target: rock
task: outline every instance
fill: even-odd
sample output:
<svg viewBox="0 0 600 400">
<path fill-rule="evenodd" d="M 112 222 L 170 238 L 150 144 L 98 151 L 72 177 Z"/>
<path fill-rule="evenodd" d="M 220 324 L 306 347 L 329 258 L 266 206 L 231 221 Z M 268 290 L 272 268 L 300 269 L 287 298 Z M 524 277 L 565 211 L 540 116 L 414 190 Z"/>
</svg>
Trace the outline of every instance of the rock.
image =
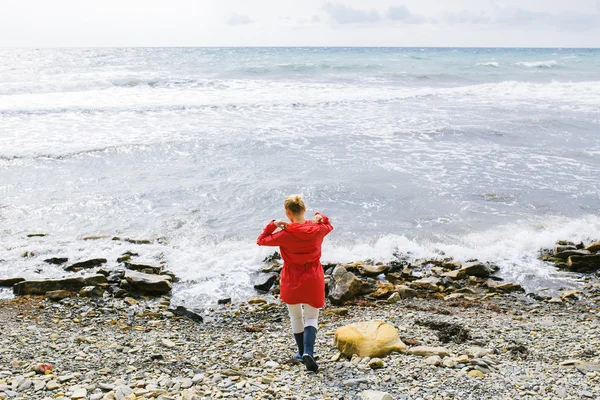
<svg viewBox="0 0 600 400">
<path fill-rule="evenodd" d="M 65 271 L 76 271 L 82 269 L 87 269 L 96 267 L 101 265 L 107 262 L 107 259 L 103 258 L 98 258 L 96 259 L 92 259 L 74 263 L 64 268 Z"/>
<path fill-rule="evenodd" d="M 332 280 L 330 281 L 329 298 L 333 304 L 341 304 L 357 296 L 369 293 L 375 290 L 373 286 L 367 282 L 365 282 L 358 278 L 352 272 L 348 272 L 343 266 L 337 266 L 332 273 Z"/>
<path fill-rule="evenodd" d="M 396 291 L 400 296 L 400 297 L 404 299 L 413 298 L 417 296 L 418 292 L 415 290 L 405 285 L 399 285 L 395 287 Z"/>
<path fill-rule="evenodd" d="M 450 278 L 454 280 L 456 280 L 464 278 L 466 275 L 466 271 L 461 269 L 457 270 L 455 270 L 448 272 L 442 274 L 441 276 Z"/>
<path fill-rule="evenodd" d="M 393 400 L 393 397 L 388 393 L 380 391 L 370 390 L 366 390 L 359 393 L 359 396 L 361 400 Z"/>
<path fill-rule="evenodd" d="M 460 271 L 464 271 L 465 274 L 469 276 L 474 276 L 478 277 L 485 278 L 491 275 L 492 271 L 489 267 L 479 262 L 470 262 L 464 264 Z"/>
<path fill-rule="evenodd" d="M 57 291 L 52 291 L 46 292 L 45 297 L 46 298 L 50 300 L 57 301 L 67 298 L 71 296 L 71 292 L 64 290 L 55 290 Z"/>
<path fill-rule="evenodd" d="M 216 302 L 221 305 L 227 304 L 231 304 L 232 300 L 230 297 L 228 298 L 220 299 Z"/>
<path fill-rule="evenodd" d="M 419 346 L 411 347 L 407 352 L 408 354 L 418 356 L 427 357 L 436 355 L 442 358 L 450 356 L 450 352 L 448 349 L 441 347 Z"/>
<path fill-rule="evenodd" d="M 144 272 L 148 273 L 149 272 L 152 274 L 157 274 L 157 275 L 161 273 L 163 269 L 163 265 L 153 265 L 134 263 L 128 262 L 126 261 L 122 264 L 128 269 L 136 271 Z"/>
<path fill-rule="evenodd" d="M 490 350 L 480 347 L 475 346 L 466 350 L 466 354 L 475 358 L 481 358 L 486 356 L 490 354 Z"/>
<path fill-rule="evenodd" d="M 596 270 L 600 269 L 600 254 L 593 254 L 595 255 L 579 256 L 572 256 L 568 257 L 567 261 L 567 265 L 568 269 L 578 272 L 592 272 Z"/>
<path fill-rule="evenodd" d="M 377 284 L 377 289 L 368 296 L 379 299 L 386 298 L 395 293 L 395 287 L 392 283 L 386 282 L 381 282 Z"/>
<path fill-rule="evenodd" d="M 478 370 L 470 370 L 467 375 L 470 377 L 477 377 L 482 378 L 484 377 L 484 373 L 482 371 Z"/>
<path fill-rule="evenodd" d="M 63 290 L 74 291 L 78 291 L 82 288 L 88 286 L 96 286 L 108 284 L 105 276 L 98 274 L 100 275 L 91 275 L 79 277 L 47 280 L 28 280 L 17 283 L 13 287 L 13 293 L 18 296 L 23 295 L 42 295 L 50 291 Z"/>
<path fill-rule="evenodd" d="M 15 285 L 17 283 L 25 281 L 25 279 L 23 278 L 0 278 L 0 287 L 11 287 Z"/>
<path fill-rule="evenodd" d="M 23 391 L 27 390 L 33 386 L 33 384 L 32 380 L 28 379 L 23 379 L 19 384 L 16 390 L 19 392 L 23 392 Z"/>
<path fill-rule="evenodd" d="M 81 239 L 85 241 L 93 240 L 106 239 L 111 237 L 107 235 L 89 235 L 91 236 L 86 236 Z"/>
<path fill-rule="evenodd" d="M 369 265 L 363 264 L 358 266 L 358 272 L 361 276 L 370 277 L 375 277 L 381 274 L 383 274 L 387 272 L 390 268 L 390 266 L 386 265 Z"/>
<path fill-rule="evenodd" d="M 397 331 L 393 326 L 378 320 L 355 323 L 338 328 L 334 337 L 334 344 L 343 355 L 350 357 L 357 353 L 361 358 L 368 357 L 383 357 L 393 352 L 406 352 L 406 346 L 400 339 Z"/>
<path fill-rule="evenodd" d="M 123 241 L 134 244 L 151 244 L 152 242 L 151 240 L 145 239 L 136 239 L 124 238 Z M 113 240 L 115 240 L 114 237 Z"/>
<path fill-rule="evenodd" d="M 505 284 L 500 284 L 493 286 L 490 287 L 489 290 L 491 292 L 505 293 L 518 292 L 524 292 L 524 290 L 521 286 L 521 285 L 514 283 L 503 283 Z"/>
<path fill-rule="evenodd" d="M 195 322 L 203 322 L 203 317 L 198 313 L 187 308 L 183 306 L 178 306 L 174 308 L 167 309 L 175 315 L 189 318 L 190 319 Z"/>
<path fill-rule="evenodd" d="M 600 251 L 600 241 L 591 244 L 588 246 L 584 249 L 592 253 L 595 253 Z"/>
<path fill-rule="evenodd" d="M 114 389 L 114 396 L 116 400 L 122 400 L 129 399 L 129 396 L 133 394 L 133 390 L 128 386 L 126 385 L 122 385 L 117 387 Z"/>
<path fill-rule="evenodd" d="M 412 285 L 418 288 L 433 291 L 440 291 L 440 287 L 437 285 L 441 282 L 438 278 L 434 277 L 427 277 L 429 278 L 424 278 L 411 282 L 411 286 Z"/>
<path fill-rule="evenodd" d="M 336 308 L 326 308 L 324 312 L 325 314 L 332 315 L 338 315 L 340 316 L 347 315 L 349 310 L 345 307 L 340 307 Z"/>
<path fill-rule="evenodd" d="M 379 369 L 384 367 L 384 361 L 379 358 L 374 358 L 370 360 L 369 360 L 368 364 L 369 368 L 374 369 Z"/>
<path fill-rule="evenodd" d="M 577 250 L 577 247 L 574 245 L 563 245 L 559 244 L 555 246 L 554 250 L 554 254 L 556 254 L 571 250 Z"/>
<path fill-rule="evenodd" d="M 447 357 L 448 358 L 444 358 L 442 362 L 443 366 L 447 368 L 454 368 L 456 364 L 455 360 L 452 359 Z"/>
<path fill-rule="evenodd" d="M 176 343 L 167 338 L 163 338 L 162 340 L 161 338 L 161 343 L 164 347 L 171 348 L 175 347 L 176 345 Z"/>
<path fill-rule="evenodd" d="M 274 361 L 268 361 L 263 365 L 267 368 L 277 368 L 281 365 L 280 364 Z"/>
<path fill-rule="evenodd" d="M 29 238 L 36 237 L 44 237 L 49 235 L 45 233 L 34 233 L 32 234 L 27 234 L 28 239 Z"/>
<path fill-rule="evenodd" d="M 172 288 L 171 280 L 166 277 L 158 275 L 152 275 L 130 270 L 125 271 L 125 279 L 132 288 L 129 290 L 142 294 L 156 295 L 169 294 Z"/>
<path fill-rule="evenodd" d="M 82 399 L 86 397 L 87 397 L 87 391 L 85 388 L 79 387 L 75 387 L 73 390 L 73 394 L 71 395 L 71 399 Z"/>
<path fill-rule="evenodd" d="M 64 383 L 69 381 L 75 378 L 75 375 L 73 374 L 70 374 L 66 375 L 58 376 L 58 380 L 60 383 Z"/>
<path fill-rule="evenodd" d="M 425 358 L 424 362 L 429 365 L 437 366 L 441 366 L 442 364 L 442 359 L 440 356 L 436 355 L 432 356 L 428 356 L 430 357 Z"/>
<path fill-rule="evenodd" d="M 389 298 L 388 296 L 387 302 L 391 304 L 393 303 L 397 303 L 401 298 L 400 294 L 398 292 L 394 292 Z"/>
<path fill-rule="evenodd" d="M 563 291 L 560 295 L 561 299 L 572 299 L 576 300 L 583 294 L 581 291 L 575 290 L 565 290 L 567 291 Z"/>
<path fill-rule="evenodd" d="M 266 304 L 267 302 L 267 300 L 262 298 L 256 298 L 248 300 L 248 304 L 254 305 L 255 304 Z"/>
<path fill-rule="evenodd" d="M 60 386 L 57 381 L 53 380 L 51 380 L 46 383 L 46 390 L 52 391 L 57 389 L 61 387 Z"/>
<path fill-rule="evenodd" d="M 567 250 L 562 252 L 561 252 L 554 255 L 555 258 L 566 259 L 571 256 L 581 256 L 590 255 L 591 253 L 590 251 L 586 250 Z"/>
<path fill-rule="evenodd" d="M 70 259 L 66 258 L 62 258 L 52 257 L 54 258 L 45 259 L 44 262 L 51 264 L 58 265 L 66 263 Z"/>
<path fill-rule="evenodd" d="M 278 274 L 274 274 L 270 276 L 269 277 L 264 283 L 260 284 L 254 285 L 254 289 L 255 289 L 261 293 L 268 293 L 274 284 L 278 279 Z"/>
<path fill-rule="evenodd" d="M 82 297 L 101 297 L 104 293 L 104 289 L 101 288 L 97 286 L 86 286 L 79 291 L 79 295 Z"/>
</svg>

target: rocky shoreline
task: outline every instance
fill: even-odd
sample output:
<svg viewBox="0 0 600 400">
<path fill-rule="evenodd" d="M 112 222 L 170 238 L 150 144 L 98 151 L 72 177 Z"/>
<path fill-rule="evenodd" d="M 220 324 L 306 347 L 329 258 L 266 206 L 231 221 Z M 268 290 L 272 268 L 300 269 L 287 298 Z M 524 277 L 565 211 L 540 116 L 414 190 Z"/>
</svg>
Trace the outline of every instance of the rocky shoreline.
<svg viewBox="0 0 600 400">
<path fill-rule="evenodd" d="M 316 351 L 321 368 L 315 375 L 293 361 L 294 347 L 285 306 L 266 293 L 277 295 L 280 264 L 276 255 L 265 261 L 266 281 L 255 288 L 266 297 L 234 304 L 228 298 L 200 312 L 170 305 L 170 286 L 176 277 L 164 273 L 162 266 L 147 269 L 134 263 L 129 255 L 122 270 L 101 270 L 101 262 L 88 270 L 97 274 L 52 281 L 8 281 L 17 297 L 0 303 L 2 326 L 0 361 L 0 399 L 205 399 L 220 398 L 243 399 L 502 399 L 508 398 L 553 399 L 600 399 L 600 284 L 594 274 L 585 275 L 586 284 L 579 290 L 564 291 L 560 296 L 525 295 L 518 285 L 503 282 L 494 276 L 494 265 L 474 261 L 462 264 L 450 259 L 412 260 L 400 255 L 390 264 L 366 262 L 325 266 L 329 302 L 321 315 Z M 392 343 L 386 351 L 384 342 L 371 354 L 347 336 L 369 335 L 384 328 Z M 542 258 L 561 253 L 580 249 L 557 249 L 541 252 Z M 591 250 L 566 257 L 594 256 Z"/>
</svg>

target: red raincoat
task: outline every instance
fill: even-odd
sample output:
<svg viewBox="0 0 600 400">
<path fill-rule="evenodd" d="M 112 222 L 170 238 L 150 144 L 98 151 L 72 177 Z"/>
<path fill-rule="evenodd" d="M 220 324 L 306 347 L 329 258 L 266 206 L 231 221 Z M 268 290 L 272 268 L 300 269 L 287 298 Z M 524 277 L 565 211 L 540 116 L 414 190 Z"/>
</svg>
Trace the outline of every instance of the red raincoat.
<svg viewBox="0 0 600 400">
<path fill-rule="evenodd" d="M 323 267 L 320 262 L 321 252 L 321 247 L 324 237 L 334 229 L 327 216 L 321 215 L 323 219 L 321 223 L 313 223 L 309 221 L 302 223 L 290 223 L 285 229 L 273 234 L 277 228 L 272 220 L 265 228 L 263 232 L 257 239 L 257 244 L 264 246 L 279 246 L 284 263 L 280 278 L 280 299 L 287 304 L 308 304 L 316 308 L 322 308 L 325 303 L 325 288 Z"/>
</svg>

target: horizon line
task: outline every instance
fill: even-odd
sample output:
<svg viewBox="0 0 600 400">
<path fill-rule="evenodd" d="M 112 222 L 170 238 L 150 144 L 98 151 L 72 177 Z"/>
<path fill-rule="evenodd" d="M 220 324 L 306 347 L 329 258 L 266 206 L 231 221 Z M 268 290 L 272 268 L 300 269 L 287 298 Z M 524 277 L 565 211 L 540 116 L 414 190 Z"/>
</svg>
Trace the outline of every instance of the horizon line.
<svg viewBox="0 0 600 400">
<path fill-rule="evenodd" d="M 421 49 L 425 48 L 430 49 L 552 49 L 595 50 L 600 49 L 600 47 L 580 47 L 560 46 L 556 47 L 548 46 L 381 46 L 377 45 L 369 46 L 354 46 L 332 45 L 306 45 L 308 46 L 297 45 L 247 46 L 243 45 L 207 46 L 185 45 L 153 46 L 58 46 L 4 46 L 0 45 L 0 49 L 88 49 L 92 48 L 113 49 L 138 48 L 155 49 L 194 48 L 207 48 L 211 49 L 226 48 L 232 49 L 237 48 L 297 48 L 367 48 L 410 49 Z"/>
</svg>

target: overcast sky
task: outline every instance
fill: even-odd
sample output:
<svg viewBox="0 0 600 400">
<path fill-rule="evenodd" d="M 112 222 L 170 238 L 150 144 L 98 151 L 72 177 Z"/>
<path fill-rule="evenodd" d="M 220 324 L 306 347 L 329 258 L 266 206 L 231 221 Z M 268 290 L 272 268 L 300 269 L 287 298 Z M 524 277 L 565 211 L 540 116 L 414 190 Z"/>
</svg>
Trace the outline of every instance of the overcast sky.
<svg viewBox="0 0 600 400">
<path fill-rule="evenodd" d="M 439 46 L 600 47 L 600 0 L 343 0 L 335 1 L 313 0 L 20 0 L 0 0 L 0 47 L 122 46 Z"/>
</svg>

